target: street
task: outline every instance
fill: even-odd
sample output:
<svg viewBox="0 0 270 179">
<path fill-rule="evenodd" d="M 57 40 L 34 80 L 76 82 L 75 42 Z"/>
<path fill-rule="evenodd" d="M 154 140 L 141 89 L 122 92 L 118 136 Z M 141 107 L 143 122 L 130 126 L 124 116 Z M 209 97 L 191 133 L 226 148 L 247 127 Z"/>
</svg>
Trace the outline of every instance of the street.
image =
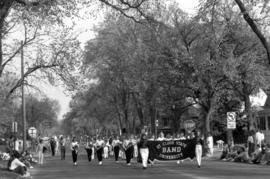
<svg viewBox="0 0 270 179">
<path fill-rule="evenodd" d="M 249 179 L 257 178 L 262 179 L 269 179 L 270 173 L 270 167 L 268 166 L 257 165 L 237 163 L 217 161 L 203 161 L 201 168 L 197 168 L 195 162 L 186 161 L 184 164 L 177 165 L 175 161 L 165 162 L 157 162 L 154 166 L 144 170 L 142 169 L 140 164 L 138 164 L 134 161 L 131 166 L 126 166 L 125 162 L 124 160 L 116 163 L 111 159 L 107 159 L 104 161 L 102 166 L 98 166 L 96 159 L 90 163 L 86 160 L 86 156 L 80 155 L 78 162 L 78 166 L 73 166 L 69 155 L 65 161 L 61 161 L 58 156 L 54 158 L 50 157 L 47 157 L 43 166 L 37 166 L 30 171 L 34 179 L 46 179 L 50 178 L 59 179 L 79 178 L 77 179 L 95 179 L 99 178 L 106 179 L 127 179 L 125 178 L 134 179 L 140 178 L 167 179 L 181 178 L 190 179 L 226 179 L 230 178 Z"/>
</svg>

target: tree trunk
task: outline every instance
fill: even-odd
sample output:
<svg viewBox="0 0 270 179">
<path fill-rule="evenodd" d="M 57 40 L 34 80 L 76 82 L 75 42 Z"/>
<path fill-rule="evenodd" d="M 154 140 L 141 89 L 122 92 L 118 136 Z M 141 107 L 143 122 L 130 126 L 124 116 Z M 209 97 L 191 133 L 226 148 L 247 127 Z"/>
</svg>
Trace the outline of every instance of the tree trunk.
<svg viewBox="0 0 270 179">
<path fill-rule="evenodd" d="M 155 134 L 155 116 L 156 116 L 155 112 L 155 108 L 152 103 L 149 107 L 150 117 L 151 131 L 152 134 Z"/>
<path fill-rule="evenodd" d="M 255 124 L 254 126 L 255 122 L 253 118 L 252 119 L 251 110 L 251 102 L 249 96 L 250 95 L 245 95 L 244 99 L 245 105 L 245 110 L 247 117 L 248 126 L 248 130 L 250 131 L 255 129 Z"/>
<path fill-rule="evenodd" d="M 205 137 L 210 131 L 211 133 L 211 125 L 210 127 L 212 112 L 213 114 L 213 108 L 211 103 L 210 109 L 207 111 L 206 110 L 205 122 L 204 126 L 205 124 L 205 132 L 204 130 Z"/>
<path fill-rule="evenodd" d="M 141 103 L 139 102 L 134 93 L 132 95 L 134 103 L 135 103 L 135 105 L 138 117 L 139 118 L 141 127 L 143 127 L 145 124 L 144 116 Z"/>
</svg>

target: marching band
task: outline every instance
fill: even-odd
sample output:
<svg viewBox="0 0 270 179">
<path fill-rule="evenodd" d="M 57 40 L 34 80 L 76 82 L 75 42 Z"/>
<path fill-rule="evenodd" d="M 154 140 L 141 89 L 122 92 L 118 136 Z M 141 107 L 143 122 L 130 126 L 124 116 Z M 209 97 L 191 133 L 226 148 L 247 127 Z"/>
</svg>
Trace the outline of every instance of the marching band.
<svg viewBox="0 0 270 179">
<path fill-rule="evenodd" d="M 113 155 L 116 163 L 120 162 L 119 161 L 119 157 L 126 160 L 127 166 L 130 166 L 133 158 L 137 158 L 137 160 L 142 162 L 142 169 L 146 169 L 148 163 L 153 164 L 152 158 L 150 161 L 149 154 L 149 147 L 148 143 L 153 139 L 147 137 L 148 134 L 142 133 L 139 139 L 133 135 L 124 134 L 123 136 L 115 136 L 114 138 L 106 139 L 99 136 L 95 137 L 97 138 L 92 138 L 88 136 L 86 138 L 85 146 L 84 148 L 87 154 L 87 158 L 90 163 L 95 156 L 95 153 L 98 161 L 98 165 L 102 165 L 103 158 L 108 158 Z M 198 131 L 195 136 L 196 146 L 195 150 L 198 167 L 201 167 L 201 163 L 202 149 L 203 139 Z M 76 166 L 77 162 L 79 148 L 79 144 L 76 140 L 76 136 L 72 138 L 71 147 L 73 164 Z M 155 141 L 165 141 L 172 140 L 170 136 L 169 140 L 167 137 L 165 138 L 162 132 L 159 137 Z M 185 140 L 186 138 L 180 133 L 175 139 L 180 140 Z M 176 162 L 179 163 L 179 160 Z"/>
</svg>

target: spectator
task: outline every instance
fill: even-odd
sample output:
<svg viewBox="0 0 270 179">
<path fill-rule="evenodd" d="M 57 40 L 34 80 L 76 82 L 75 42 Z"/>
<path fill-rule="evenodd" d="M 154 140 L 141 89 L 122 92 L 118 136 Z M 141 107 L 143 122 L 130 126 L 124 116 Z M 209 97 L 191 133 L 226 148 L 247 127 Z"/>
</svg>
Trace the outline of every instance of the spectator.
<svg viewBox="0 0 270 179">
<path fill-rule="evenodd" d="M 39 143 L 37 147 L 38 156 L 39 160 L 38 158 L 38 164 L 43 164 L 44 160 L 44 155 L 45 149 L 44 151 L 45 147 L 43 143 L 43 139 L 39 139 Z"/>
<path fill-rule="evenodd" d="M 250 159 L 248 153 L 247 147 L 242 147 L 244 148 L 239 148 L 237 152 L 237 154 L 234 159 L 234 162 L 240 162 L 249 163 L 250 161 Z"/>
<path fill-rule="evenodd" d="M 258 129 L 255 135 L 256 146 L 257 145 L 259 145 L 261 148 L 262 142 L 263 144 L 264 138 L 265 138 L 263 133 L 259 130 Z"/>
<path fill-rule="evenodd" d="M 160 141 L 164 140 L 165 139 L 164 134 L 163 132 L 160 132 L 158 137 L 157 140 Z"/>
<path fill-rule="evenodd" d="M 12 153 L 12 156 L 9 162 L 8 163 L 8 169 L 13 172 L 16 173 L 20 174 L 21 176 L 26 177 L 30 176 L 30 175 L 27 171 L 26 165 L 19 160 L 20 155 L 19 154 L 19 153 L 15 151 L 15 152 Z"/>
<path fill-rule="evenodd" d="M 255 144 L 254 135 L 254 131 L 250 131 L 249 134 L 247 141 L 248 149 L 249 158 L 250 157 L 252 157 L 252 154 L 255 150 Z"/>
</svg>

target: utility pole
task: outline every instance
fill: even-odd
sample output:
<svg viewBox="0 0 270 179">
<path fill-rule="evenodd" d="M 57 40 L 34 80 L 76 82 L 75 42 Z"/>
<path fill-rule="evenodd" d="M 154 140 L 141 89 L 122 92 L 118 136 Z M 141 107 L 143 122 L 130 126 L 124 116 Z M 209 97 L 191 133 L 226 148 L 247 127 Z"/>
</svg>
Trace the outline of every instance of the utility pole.
<svg viewBox="0 0 270 179">
<path fill-rule="evenodd" d="M 22 112 L 23 128 L 23 151 L 27 150 L 26 149 L 26 121 L 25 104 L 24 87 L 24 58 L 23 45 L 23 41 L 21 41 L 21 77 L 22 83 L 21 87 L 22 99 Z"/>
</svg>

